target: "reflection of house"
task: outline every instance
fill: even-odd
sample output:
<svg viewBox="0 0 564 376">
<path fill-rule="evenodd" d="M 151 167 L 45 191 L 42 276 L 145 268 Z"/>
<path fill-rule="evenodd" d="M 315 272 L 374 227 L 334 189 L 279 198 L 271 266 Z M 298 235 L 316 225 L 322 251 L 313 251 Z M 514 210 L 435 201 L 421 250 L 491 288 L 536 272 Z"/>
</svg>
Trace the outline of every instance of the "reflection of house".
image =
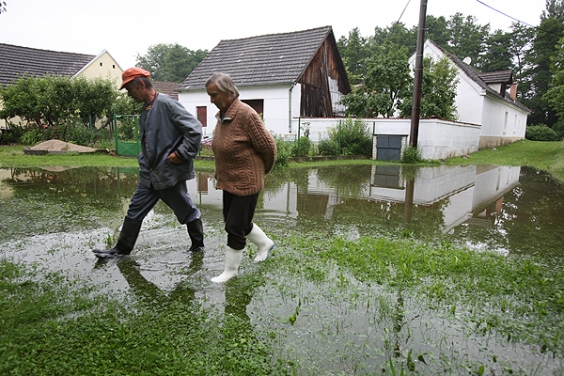
<svg viewBox="0 0 564 376">
<path fill-rule="evenodd" d="M 508 166 L 444 166 L 437 167 L 418 168 L 413 184 L 405 180 L 406 174 L 400 166 L 368 166 L 366 170 L 366 180 L 358 183 L 362 188 L 354 195 L 343 194 L 342 189 L 328 184 L 318 176 L 316 170 L 311 170 L 308 176 L 307 183 L 299 185 L 293 182 L 289 182 L 281 188 L 274 191 L 265 190 L 260 198 L 260 210 L 270 216 L 282 216 L 296 219 L 303 215 L 308 216 L 321 216 L 326 219 L 333 218 L 333 210 L 353 200 L 360 202 L 363 207 L 397 205 L 410 205 L 424 210 L 440 207 L 441 219 L 440 227 L 443 232 L 448 232 L 463 223 L 471 221 L 491 226 L 491 215 L 504 196 L 519 184 L 521 168 Z M 201 172 L 198 177 L 198 182 L 194 179 L 188 182 L 190 192 L 197 192 L 199 204 L 221 207 L 221 191 L 211 189 L 213 178 Z"/>
<path fill-rule="evenodd" d="M 121 82 L 122 69 L 106 49 L 97 55 L 92 55 L 36 49 L 0 43 L 0 86 L 5 86 L 14 82 L 18 78 L 23 76 L 40 77 L 47 75 L 54 76 L 60 76 L 94 78 L 101 78 L 113 80 L 118 88 Z M 5 119 L 0 119 L 0 128 L 6 128 Z"/>
<path fill-rule="evenodd" d="M 349 93 L 351 89 L 336 43 L 332 27 L 328 26 L 314 29 L 280 34 L 265 35 L 233 40 L 222 40 L 190 74 L 179 88 L 179 101 L 191 112 L 196 113 L 206 129 L 206 135 L 212 135 L 217 108 L 211 104 L 205 90 L 204 84 L 213 72 L 226 72 L 232 77 L 240 92 L 240 99 L 250 105 L 263 115 L 267 128 L 278 134 L 296 133 L 297 118 L 301 116 L 324 118 L 331 118 L 343 114 L 343 109 L 339 103 L 342 96 Z"/>
<path fill-rule="evenodd" d="M 444 56 L 448 56 L 458 70 L 458 76 L 459 82 L 457 88 L 456 104 L 459 122 L 481 125 L 479 149 L 489 148 L 513 142 L 525 138 L 526 125 L 529 109 L 516 100 L 516 90 L 515 77 L 512 71 L 506 71 L 482 73 L 471 66 L 467 60 L 463 61 L 457 57 L 448 53 L 428 39 L 424 46 L 424 55 L 437 60 Z M 410 64 L 414 67 L 415 59 L 415 54 L 410 58 Z"/>
</svg>

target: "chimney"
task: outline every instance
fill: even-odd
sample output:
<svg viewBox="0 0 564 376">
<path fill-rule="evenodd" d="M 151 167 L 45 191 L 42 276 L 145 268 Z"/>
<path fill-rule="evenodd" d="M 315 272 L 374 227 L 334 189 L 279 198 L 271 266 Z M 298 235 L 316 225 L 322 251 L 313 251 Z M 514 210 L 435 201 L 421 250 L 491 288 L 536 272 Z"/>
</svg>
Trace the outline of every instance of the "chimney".
<svg viewBox="0 0 564 376">
<path fill-rule="evenodd" d="M 509 93 L 509 97 L 514 101 L 516 101 L 517 89 L 517 83 L 512 83 L 510 86 Z"/>
</svg>

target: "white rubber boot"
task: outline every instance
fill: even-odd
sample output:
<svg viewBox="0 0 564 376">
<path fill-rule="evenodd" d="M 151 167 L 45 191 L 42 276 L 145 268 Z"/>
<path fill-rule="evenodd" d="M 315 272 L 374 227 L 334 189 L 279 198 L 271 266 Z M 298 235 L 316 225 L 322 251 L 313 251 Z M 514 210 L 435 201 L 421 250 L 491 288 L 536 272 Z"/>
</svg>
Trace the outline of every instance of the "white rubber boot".
<svg viewBox="0 0 564 376">
<path fill-rule="evenodd" d="M 243 257 L 243 250 L 237 250 L 233 249 L 230 247 L 228 245 L 225 254 L 225 268 L 224 272 L 220 275 L 211 279 L 212 282 L 219 283 L 225 282 L 234 277 L 238 275 L 238 270 Z"/>
<path fill-rule="evenodd" d="M 255 224 L 253 224 L 253 227 L 250 233 L 247 235 L 247 239 L 257 246 L 258 250 L 257 255 L 254 260 L 255 264 L 256 263 L 263 261 L 267 259 L 269 251 L 274 248 L 274 242 Z"/>
</svg>

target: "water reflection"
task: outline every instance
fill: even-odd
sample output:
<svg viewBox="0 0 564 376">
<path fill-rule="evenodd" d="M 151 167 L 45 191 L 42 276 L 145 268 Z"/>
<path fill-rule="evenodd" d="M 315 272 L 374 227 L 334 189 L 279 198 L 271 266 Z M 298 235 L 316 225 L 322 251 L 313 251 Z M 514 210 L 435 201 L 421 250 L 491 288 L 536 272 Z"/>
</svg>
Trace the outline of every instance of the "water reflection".
<svg viewBox="0 0 564 376">
<path fill-rule="evenodd" d="M 560 255 L 564 249 L 562 214 L 564 210 L 564 188 L 547 173 L 530 168 L 486 165 L 478 166 L 407 168 L 403 166 L 345 166 L 287 170 L 269 175 L 257 207 L 257 214 L 262 220 L 285 226 L 349 236 L 412 236 L 430 241 L 447 241 L 482 250 L 490 250 L 505 253 L 536 253 Z M 96 168 L 79 168 L 66 170 L 22 169 L 0 170 L 1 238 L 7 239 L 23 231 L 33 233 L 54 232 L 79 226 L 99 226 L 98 221 L 112 227 L 119 225 L 137 181 L 136 169 Z M 189 181 L 189 189 L 195 201 L 204 211 L 204 222 L 221 223 L 221 192 L 214 188 L 213 173 L 200 172 L 196 179 Z M 154 212 L 167 214 L 169 210 L 165 205 L 157 205 Z M 16 225 L 23 222 L 30 225 L 24 229 Z M 50 225 L 38 226 L 46 220 Z"/>
</svg>

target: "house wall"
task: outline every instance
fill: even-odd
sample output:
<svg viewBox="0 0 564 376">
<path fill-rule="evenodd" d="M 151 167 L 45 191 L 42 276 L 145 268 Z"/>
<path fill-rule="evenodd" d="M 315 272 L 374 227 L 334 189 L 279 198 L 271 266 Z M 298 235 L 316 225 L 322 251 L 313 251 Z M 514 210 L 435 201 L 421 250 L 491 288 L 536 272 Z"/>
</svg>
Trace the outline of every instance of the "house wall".
<svg viewBox="0 0 564 376">
<path fill-rule="evenodd" d="M 472 124 L 481 124 L 482 120 L 482 113 L 484 110 L 484 100 L 483 89 L 467 76 L 463 74 L 459 71 L 457 77 L 459 81 L 457 88 L 457 94 L 455 100 L 455 104 L 457 111 L 457 121 Z"/>
<path fill-rule="evenodd" d="M 299 117 L 301 92 L 301 86 L 279 85 L 277 86 L 245 87 L 238 87 L 241 100 L 263 99 L 264 103 L 264 111 L 263 116 L 265 125 L 268 130 L 278 135 L 297 134 L 297 120 L 290 122 L 289 118 L 296 119 Z M 179 101 L 191 114 L 196 114 L 196 108 L 199 106 L 207 106 L 207 126 L 204 130 L 204 136 L 212 136 L 216 123 L 215 116 L 218 110 L 214 104 L 210 103 L 210 99 L 205 90 L 197 90 L 199 91 L 179 92 Z"/>
<path fill-rule="evenodd" d="M 527 118 L 528 114 L 522 110 L 509 104 L 503 99 L 489 95 L 484 97 L 484 107 L 481 115 L 482 133 L 480 139 L 479 149 L 498 147 L 497 146 L 511 143 L 525 138 Z"/>
<path fill-rule="evenodd" d="M 104 51 L 78 73 L 77 76 L 88 78 L 96 78 L 109 79 L 113 81 L 118 89 L 121 84 L 121 78 L 123 71 L 121 68 L 113 58 L 107 51 Z"/>
</svg>

